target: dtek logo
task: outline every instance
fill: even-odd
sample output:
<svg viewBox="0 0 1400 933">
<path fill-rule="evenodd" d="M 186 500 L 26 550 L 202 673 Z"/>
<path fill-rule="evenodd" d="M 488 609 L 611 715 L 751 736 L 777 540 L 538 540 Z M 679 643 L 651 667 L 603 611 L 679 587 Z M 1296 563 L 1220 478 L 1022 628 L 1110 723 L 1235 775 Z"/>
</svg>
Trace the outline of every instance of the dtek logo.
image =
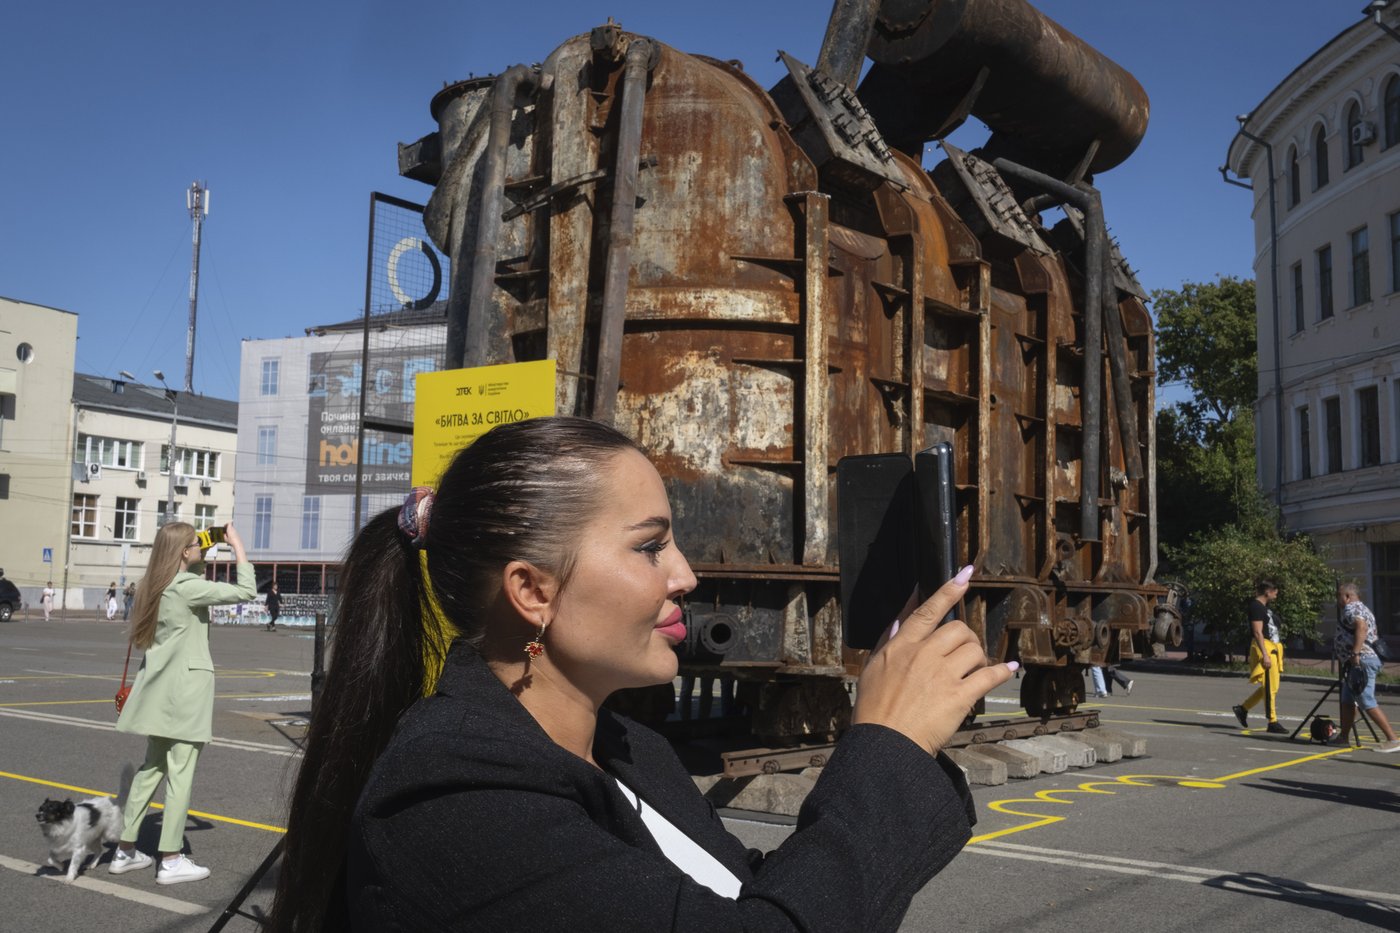
<svg viewBox="0 0 1400 933">
<path fill-rule="evenodd" d="M 390 252 L 387 262 L 387 276 L 390 289 L 396 301 L 406 310 L 423 310 L 432 306 L 439 296 L 442 282 L 442 270 L 435 251 L 425 240 L 414 237 L 404 237 L 397 242 Z M 432 270 L 432 282 L 427 294 L 415 300 L 405 292 L 400 284 L 399 271 L 399 264 L 404 256 L 416 251 L 421 251 Z"/>
</svg>

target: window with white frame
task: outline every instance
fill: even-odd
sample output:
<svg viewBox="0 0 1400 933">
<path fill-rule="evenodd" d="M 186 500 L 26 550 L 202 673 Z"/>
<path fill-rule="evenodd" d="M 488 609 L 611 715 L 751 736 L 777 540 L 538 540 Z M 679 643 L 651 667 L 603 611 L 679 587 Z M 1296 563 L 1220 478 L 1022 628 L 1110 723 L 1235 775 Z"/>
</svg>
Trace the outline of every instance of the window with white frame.
<svg viewBox="0 0 1400 933">
<path fill-rule="evenodd" d="M 1302 262 L 1297 262 L 1291 268 L 1291 273 L 1293 293 L 1294 315 L 1294 333 L 1299 333 L 1306 329 L 1304 290 Z"/>
<path fill-rule="evenodd" d="M 158 526 L 166 523 L 167 500 L 162 499 L 157 502 L 156 510 Z M 180 521 L 180 510 L 181 504 L 178 500 L 174 503 L 173 516 L 173 520 Z"/>
<path fill-rule="evenodd" d="M 143 443 L 136 441 L 79 434 L 75 459 L 78 463 L 100 463 L 103 467 L 136 470 L 142 467 Z"/>
<path fill-rule="evenodd" d="M 314 550 L 319 548 L 319 539 L 321 504 L 321 496 L 304 496 L 301 532 L 301 550 Z"/>
<path fill-rule="evenodd" d="M 98 536 L 98 525 L 97 496 L 89 494 L 74 494 L 71 517 L 71 536 L 75 538 L 94 539 Z"/>
<path fill-rule="evenodd" d="M 272 495 L 256 496 L 254 504 L 254 524 L 253 547 L 259 549 L 265 549 L 270 547 L 272 514 Z"/>
<path fill-rule="evenodd" d="M 113 515 L 113 537 L 118 540 L 127 541 L 133 541 L 138 539 L 139 532 L 138 523 L 138 515 L 139 499 L 123 497 L 117 497 Z"/>
<path fill-rule="evenodd" d="M 1326 444 L 1324 469 L 1326 473 L 1337 473 L 1343 470 L 1342 451 L 1342 437 L 1340 399 L 1336 397 L 1324 399 L 1325 433 Z"/>
<path fill-rule="evenodd" d="M 1369 252 L 1369 236 L 1367 227 L 1363 227 L 1350 233 L 1351 261 L 1351 306 L 1355 307 L 1367 303 L 1371 300 Z"/>
<path fill-rule="evenodd" d="M 184 448 L 177 448 L 176 474 L 203 480 L 217 480 L 220 475 L 220 455 L 218 451 Z M 166 473 L 169 469 L 169 444 L 164 444 L 161 448 L 161 472 Z"/>
<path fill-rule="evenodd" d="M 1359 128 L 1361 124 L 1361 113 L 1360 106 L 1354 102 L 1347 108 L 1345 121 L 1346 131 L 1346 144 L 1344 169 L 1348 171 L 1360 165 L 1364 160 L 1364 147 L 1359 141 Z"/>
<path fill-rule="evenodd" d="M 1362 467 L 1377 466 L 1381 461 L 1380 438 L 1379 395 L 1377 386 L 1371 385 L 1357 391 L 1357 420 L 1359 459 L 1358 465 Z"/>
<path fill-rule="evenodd" d="M 275 358 L 261 360 L 260 396 L 277 396 L 279 388 L 279 371 L 280 367 L 279 360 Z"/>
<path fill-rule="evenodd" d="M 1390 250 L 1391 276 L 1391 284 L 1390 291 L 1395 292 L 1400 292 L 1400 212 L 1396 212 L 1389 215 Z"/>
<path fill-rule="evenodd" d="M 273 425 L 258 426 L 257 459 L 257 465 L 275 465 L 277 456 L 277 439 L 278 435 L 277 426 Z"/>
<path fill-rule="evenodd" d="M 1299 448 L 1298 452 L 1299 460 L 1297 475 L 1299 479 L 1307 479 L 1311 477 L 1311 434 L 1309 410 L 1307 406 L 1301 406 L 1296 410 Z"/>
<path fill-rule="evenodd" d="M 194 510 L 194 527 L 200 531 L 206 530 L 216 525 L 216 506 L 213 504 L 196 504 Z"/>
</svg>

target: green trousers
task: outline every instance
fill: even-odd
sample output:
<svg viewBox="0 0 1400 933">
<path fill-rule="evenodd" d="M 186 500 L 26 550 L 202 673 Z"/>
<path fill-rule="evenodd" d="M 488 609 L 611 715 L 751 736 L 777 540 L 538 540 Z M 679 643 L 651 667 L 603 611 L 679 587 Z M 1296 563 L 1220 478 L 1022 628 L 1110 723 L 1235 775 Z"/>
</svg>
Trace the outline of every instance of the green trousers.
<svg viewBox="0 0 1400 933">
<path fill-rule="evenodd" d="M 162 779 L 166 779 L 166 787 L 159 850 L 162 854 L 182 852 L 186 820 L 190 802 L 194 775 L 203 743 L 192 743 L 154 736 L 149 736 L 145 761 L 133 780 L 124 809 L 124 830 L 120 838 L 123 843 L 134 843 L 151 801 Z"/>
</svg>

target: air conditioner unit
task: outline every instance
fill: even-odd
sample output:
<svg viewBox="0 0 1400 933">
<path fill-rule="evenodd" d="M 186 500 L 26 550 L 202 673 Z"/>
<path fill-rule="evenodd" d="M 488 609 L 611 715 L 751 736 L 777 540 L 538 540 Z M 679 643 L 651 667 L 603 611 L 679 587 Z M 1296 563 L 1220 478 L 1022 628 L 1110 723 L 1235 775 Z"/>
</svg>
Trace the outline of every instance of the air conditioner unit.
<svg viewBox="0 0 1400 933">
<path fill-rule="evenodd" d="M 211 480 L 204 478 L 199 483 L 201 492 L 206 493 L 211 492 Z"/>
<path fill-rule="evenodd" d="M 175 486 L 188 486 L 188 481 L 186 475 L 178 471 L 175 474 Z"/>
<path fill-rule="evenodd" d="M 147 475 L 146 471 L 142 470 L 137 472 L 136 477 L 136 481 L 139 483 L 143 483 L 147 482 Z"/>
<path fill-rule="evenodd" d="M 88 462 L 86 465 L 86 475 L 89 480 L 96 480 L 101 478 L 102 467 L 99 462 Z"/>
<path fill-rule="evenodd" d="M 1376 137 L 1375 126 L 1371 122 L 1362 121 L 1351 127 L 1350 141 L 1354 145 L 1367 145 L 1373 142 Z"/>
</svg>

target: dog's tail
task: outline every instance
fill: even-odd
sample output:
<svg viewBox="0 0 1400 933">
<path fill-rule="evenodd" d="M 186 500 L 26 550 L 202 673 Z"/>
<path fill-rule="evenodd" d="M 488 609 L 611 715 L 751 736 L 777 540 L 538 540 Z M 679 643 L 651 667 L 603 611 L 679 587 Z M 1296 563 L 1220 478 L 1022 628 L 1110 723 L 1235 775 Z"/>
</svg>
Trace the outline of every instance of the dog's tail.
<svg viewBox="0 0 1400 933">
<path fill-rule="evenodd" d="M 123 764 L 120 776 L 118 794 L 116 798 L 116 803 L 119 808 L 124 807 L 132 785 L 136 771 L 135 766 L 129 762 Z"/>
</svg>

